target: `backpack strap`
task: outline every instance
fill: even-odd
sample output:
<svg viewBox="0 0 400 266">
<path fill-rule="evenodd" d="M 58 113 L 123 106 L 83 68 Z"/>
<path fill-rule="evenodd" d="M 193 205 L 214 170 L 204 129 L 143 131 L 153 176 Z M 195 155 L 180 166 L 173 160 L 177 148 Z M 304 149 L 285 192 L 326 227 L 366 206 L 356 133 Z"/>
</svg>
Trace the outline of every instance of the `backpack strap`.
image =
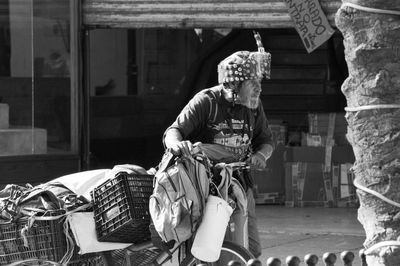
<svg viewBox="0 0 400 266">
<path fill-rule="evenodd" d="M 252 140 L 253 136 L 253 132 L 255 128 L 255 124 L 258 116 L 259 114 L 258 109 L 254 109 L 252 110 L 250 109 L 248 110 L 249 114 L 249 122 L 248 120 L 249 125 L 248 126 L 253 128 L 253 131 L 251 131 L 251 135 L 250 137 Z"/>
<path fill-rule="evenodd" d="M 212 89 L 208 89 L 207 91 L 206 89 L 206 93 L 209 97 L 208 98 L 210 104 L 210 108 L 209 112 L 208 121 L 212 123 L 216 121 L 216 117 L 218 112 L 218 106 L 217 101 L 218 97 L 217 96 L 217 92 Z M 212 100 L 213 98 L 214 100 L 214 101 Z"/>
</svg>

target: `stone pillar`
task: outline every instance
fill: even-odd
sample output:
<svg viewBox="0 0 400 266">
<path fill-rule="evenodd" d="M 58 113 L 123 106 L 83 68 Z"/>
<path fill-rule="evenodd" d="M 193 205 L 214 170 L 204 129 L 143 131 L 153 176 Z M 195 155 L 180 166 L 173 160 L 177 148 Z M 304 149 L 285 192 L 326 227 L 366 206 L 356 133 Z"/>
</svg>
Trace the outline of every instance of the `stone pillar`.
<svg viewBox="0 0 400 266">
<path fill-rule="evenodd" d="M 344 36 L 345 56 L 349 71 L 349 76 L 343 84 L 341 89 L 347 100 L 347 106 L 352 107 L 388 104 L 400 104 L 400 15 L 390 15 L 364 11 L 357 8 L 342 5 L 336 15 L 336 25 Z M 364 186 L 380 193 L 392 200 L 400 203 L 400 108 L 390 108 L 378 109 L 377 108 L 358 111 L 348 111 L 346 117 L 348 124 L 348 132 L 347 137 L 353 148 L 356 160 L 354 167 L 356 180 Z M 360 207 L 358 211 L 358 218 L 366 231 L 366 239 L 363 245 L 367 248 L 376 243 L 388 240 L 400 240 L 400 209 L 382 200 L 375 196 L 358 189 L 357 193 L 360 200 Z M 385 265 L 396 266 L 400 265 L 400 247 L 382 247 L 375 253 L 367 257 L 368 265 Z M 342 0 L 346 2 L 366 7 L 400 11 L 400 0 Z"/>
</svg>

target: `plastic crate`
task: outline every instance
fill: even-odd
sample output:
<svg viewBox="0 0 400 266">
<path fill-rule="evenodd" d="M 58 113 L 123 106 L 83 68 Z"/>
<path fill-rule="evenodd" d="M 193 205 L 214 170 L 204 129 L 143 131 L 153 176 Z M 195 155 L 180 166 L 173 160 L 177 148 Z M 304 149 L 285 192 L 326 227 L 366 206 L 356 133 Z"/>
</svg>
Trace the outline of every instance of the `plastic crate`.
<svg viewBox="0 0 400 266">
<path fill-rule="evenodd" d="M 153 263 L 158 257 L 162 252 L 160 249 L 153 247 L 154 248 L 149 248 L 138 251 L 133 251 L 127 250 L 127 266 L 144 266 L 153 265 Z"/>
<path fill-rule="evenodd" d="M 28 247 L 24 247 L 24 239 L 21 233 L 21 231 L 27 223 L 27 219 L 22 219 L 15 222 L 5 223 L 0 224 L 0 265 L 7 265 L 11 263 L 31 259 L 55 261 L 56 262 L 60 260 L 64 256 L 65 250 L 65 237 L 63 233 L 63 219 L 44 221 L 36 220 L 31 227 L 26 233 L 26 238 Z M 38 262 L 31 265 L 40 265 L 42 262 Z"/>
<path fill-rule="evenodd" d="M 108 251 L 103 253 L 105 258 L 106 258 L 108 265 L 119 266 L 128 266 L 127 263 L 127 250 L 125 249 L 118 249 L 120 250 L 116 250 Z"/>
<path fill-rule="evenodd" d="M 94 215 L 97 237 L 100 242 L 140 243 L 150 239 L 150 235 L 149 226 L 150 222 L 149 205 L 149 198 L 153 191 L 153 175 L 128 174 L 124 172 L 120 172 L 114 178 L 103 183 L 92 191 L 93 205 Z"/>
<path fill-rule="evenodd" d="M 111 264 L 107 264 L 106 260 L 103 255 L 96 253 L 88 253 L 90 254 L 79 255 L 75 254 L 68 263 L 67 265 L 70 266 L 106 266 Z"/>
</svg>

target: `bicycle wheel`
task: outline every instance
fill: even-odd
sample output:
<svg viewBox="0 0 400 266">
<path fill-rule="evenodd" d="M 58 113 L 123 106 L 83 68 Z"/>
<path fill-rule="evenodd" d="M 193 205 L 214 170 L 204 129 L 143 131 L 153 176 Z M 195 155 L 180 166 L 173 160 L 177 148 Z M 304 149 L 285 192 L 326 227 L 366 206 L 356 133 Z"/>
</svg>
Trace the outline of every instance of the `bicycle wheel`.
<svg viewBox="0 0 400 266">
<path fill-rule="evenodd" d="M 200 264 L 204 265 L 217 266 L 225 266 L 231 261 L 236 261 L 240 263 L 244 266 L 247 265 L 247 262 L 254 257 L 250 252 L 250 251 L 243 247 L 237 244 L 228 241 L 224 241 L 221 251 L 220 259 L 215 262 L 203 262 L 195 258 L 194 258 L 192 254 L 187 255 L 187 257 L 181 262 L 180 266 L 194 266 Z"/>
</svg>

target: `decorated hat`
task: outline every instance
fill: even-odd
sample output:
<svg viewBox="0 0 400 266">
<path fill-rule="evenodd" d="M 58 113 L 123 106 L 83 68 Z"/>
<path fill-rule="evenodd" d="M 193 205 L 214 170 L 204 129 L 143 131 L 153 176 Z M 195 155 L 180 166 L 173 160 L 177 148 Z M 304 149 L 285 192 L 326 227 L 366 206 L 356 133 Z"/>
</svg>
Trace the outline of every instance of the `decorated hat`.
<svg viewBox="0 0 400 266">
<path fill-rule="evenodd" d="M 244 51 L 239 51 L 234 53 L 219 63 L 218 68 L 218 82 L 223 83 L 237 81 L 242 81 L 252 79 L 261 79 L 264 77 L 270 79 L 270 71 L 271 57 L 270 53 L 266 52 L 263 47 L 259 33 L 254 32 L 254 36 L 256 40 L 258 48 L 258 51 L 254 52 Z"/>
</svg>

